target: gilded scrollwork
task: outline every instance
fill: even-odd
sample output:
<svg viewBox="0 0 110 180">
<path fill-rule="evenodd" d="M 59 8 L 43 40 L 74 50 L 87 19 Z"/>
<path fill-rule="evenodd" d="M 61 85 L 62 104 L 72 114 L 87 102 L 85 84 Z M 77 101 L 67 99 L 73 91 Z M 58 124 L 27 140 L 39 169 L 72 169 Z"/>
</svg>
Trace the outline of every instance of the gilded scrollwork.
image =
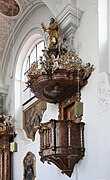
<svg viewBox="0 0 110 180">
<path fill-rule="evenodd" d="M 44 56 L 44 60 L 41 56 L 38 61 L 34 61 L 31 66 L 31 67 L 28 72 L 27 70 L 28 81 L 26 82 L 29 87 L 30 85 L 30 81 L 36 77 L 43 74 L 47 74 L 51 73 L 53 74 L 56 70 L 60 69 L 65 70 L 69 72 L 71 72 L 78 71 L 80 75 L 81 75 L 83 80 L 87 80 L 90 76 L 92 72 L 93 70 L 94 72 L 94 65 L 89 64 L 91 63 L 86 63 L 85 66 L 82 62 L 82 59 L 78 57 L 78 56 L 75 52 L 69 51 L 71 52 L 67 52 L 64 54 L 60 53 L 56 55 L 57 54 L 53 53 L 46 49 L 47 50 L 43 50 Z"/>
<path fill-rule="evenodd" d="M 53 18 L 51 18 L 51 21 L 48 28 L 45 27 L 43 23 L 42 22 L 42 26 L 43 30 L 49 34 L 49 47 L 45 47 L 43 51 L 43 56 L 41 56 L 37 59 L 31 64 L 31 68 L 26 72 L 28 79 L 26 83 L 27 85 L 35 95 L 37 98 L 42 100 L 54 103 L 59 102 L 67 96 L 71 96 L 72 92 L 75 93 L 79 92 L 81 88 L 87 84 L 88 78 L 92 75 L 90 74 L 94 71 L 94 67 L 95 66 L 90 63 L 83 63 L 83 61 L 79 56 L 77 53 L 72 50 L 68 50 L 68 48 L 66 45 L 66 37 L 63 36 L 59 38 L 59 25 L 57 21 Z M 66 94 L 65 92 L 66 89 Z"/>
<path fill-rule="evenodd" d="M 1 114 L 0 117 L 0 133 L 2 131 L 6 131 L 6 129 L 11 130 L 14 128 L 14 119 L 10 114 L 8 115 Z"/>
</svg>

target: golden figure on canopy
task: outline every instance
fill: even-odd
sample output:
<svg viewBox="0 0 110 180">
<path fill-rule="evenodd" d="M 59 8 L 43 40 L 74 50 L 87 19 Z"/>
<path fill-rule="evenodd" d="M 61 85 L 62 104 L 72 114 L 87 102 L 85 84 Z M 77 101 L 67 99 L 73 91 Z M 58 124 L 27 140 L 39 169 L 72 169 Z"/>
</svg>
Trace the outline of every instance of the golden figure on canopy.
<svg viewBox="0 0 110 180">
<path fill-rule="evenodd" d="M 59 31 L 59 27 L 57 21 L 53 18 L 50 19 L 49 27 L 46 28 L 43 23 L 41 25 L 44 31 L 48 33 L 49 35 L 50 40 L 49 44 L 49 48 L 54 48 L 52 47 L 58 48 L 58 43 Z"/>
</svg>

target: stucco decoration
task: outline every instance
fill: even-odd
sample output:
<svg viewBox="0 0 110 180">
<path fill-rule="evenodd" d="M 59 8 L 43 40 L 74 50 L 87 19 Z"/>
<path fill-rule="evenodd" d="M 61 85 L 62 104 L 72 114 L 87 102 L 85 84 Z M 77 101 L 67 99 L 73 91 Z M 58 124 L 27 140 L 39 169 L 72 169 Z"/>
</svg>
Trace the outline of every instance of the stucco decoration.
<svg viewBox="0 0 110 180">
<path fill-rule="evenodd" d="M 61 35 L 60 33 L 61 37 L 63 33 L 66 37 L 72 37 L 70 36 L 74 37 L 74 33 L 75 33 L 80 24 L 80 21 L 83 14 L 83 11 L 78 8 L 75 6 L 71 6 L 71 4 L 67 4 L 69 5 L 65 6 L 59 14 L 57 18 L 58 21 L 60 25 L 61 29 Z"/>
<path fill-rule="evenodd" d="M 23 14 L 29 7 L 33 5 L 33 2 L 35 2 L 35 0 L 17 0 L 19 1 L 10 0 L 7 2 L 4 0 L 0 0 L 0 58 L 2 59 L 3 52 L 8 39 L 10 34 L 13 33 L 14 29 L 14 27 L 17 22 Z M 14 8 L 13 10 L 13 6 L 14 4 Z"/>
<path fill-rule="evenodd" d="M 98 92 L 97 96 L 98 94 L 97 98 L 98 96 L 98 113 L 104 112 L 105 111 L 109 109 L 110 109 L 110 75 L 104 72 L 100 74 L 99 77 L 98 89 L 97 94 Z"/>
<path fill-rule="evenodd" d="M 67 7 L 69 4 L 69 3 L 73 5 L 74 7 L 76 0 L 70 0 L 68 3 L 68 0 L 58 0 L 60 1 L 54 0 L 8 0 L 8 3 L 10 6 L 10 2 L 14 2 L 16 11 L 16 14 L 12 7 L 9 8 L 12 8 L 12 12 L 7 10 L 8 5 L 6 6 L 6 0 L 0 0 L 0 58 L 1 60 L 3 57 L 4 50 L 6 46 L 8 40 L 11 35 L 13 36 L 15 30 L 14 27 L 15 27 L 17 23 L 19 23 L 21 17 L 28 11 L 26 10 L 30 11 L 33 10 L 31 9 L 37 5 L 35 4 L 39 4 L 39 2 L 44 3 L 51 11 L 53 15 L 53 16 L 57 17 L 63 10 L 63 8 Z M 6 10 L 2 8 L 4 5 L 6 8 Z M 69 16 L 68 16 L 69 18 L 71 17 Z M 65 18 L 64 14 L 63 15 Z M 16 16 L 11 16 L 14 15 Z M 66 21 L 67 23 L 67 18 Z M 2 6 L 1 4 L 2 2 Z M 9 16 L 6 16 L 7 15 Z"/>
<path fill-rule="evenodd" d="M 57 10 L 58 11 L 60 12 L 64 7 L 68 6 L 68 4 L 70 4 L 75 5 L 76 1 L 77 0 L 68 0 L 70 1 L 66 0 L 50 0 L 51 2 L 51 4 L 53 4 Z M 46 0 L 45 1 L 46 3 Z"/>
</svg>

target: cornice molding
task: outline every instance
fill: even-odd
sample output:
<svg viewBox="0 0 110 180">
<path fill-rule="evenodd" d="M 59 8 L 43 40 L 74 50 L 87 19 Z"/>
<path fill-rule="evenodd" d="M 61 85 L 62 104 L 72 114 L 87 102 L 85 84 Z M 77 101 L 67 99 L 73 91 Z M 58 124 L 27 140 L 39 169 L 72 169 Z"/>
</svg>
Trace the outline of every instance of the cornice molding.
<svg viewBox="0 0 110 180">
<path fill-rule="evenodd" d="M 60 12 L 60 13 L 57 17 L 57 19 L 59 23 L 61 28 L 61 33 L 62 31 L 61 35 L 63 35 L 67 36 L 67 37 L 72 35 L 73 37 L 75 33 L 80 24 L 80 20 L 82 16 L 83 13 L 84 12 L 76 7 L 74 7 L 69 4 Z"/>
</svg>

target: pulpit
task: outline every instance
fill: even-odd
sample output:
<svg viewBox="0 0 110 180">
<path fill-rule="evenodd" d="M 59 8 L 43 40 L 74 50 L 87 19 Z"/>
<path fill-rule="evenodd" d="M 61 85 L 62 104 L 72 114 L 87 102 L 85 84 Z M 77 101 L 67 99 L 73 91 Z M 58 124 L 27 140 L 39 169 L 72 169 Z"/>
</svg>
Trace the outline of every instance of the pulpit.
<svg viewBox="0 0 110 180">
<path fill-rule="evenodd" d="M 88 83 L 88 79 L 91 75 L 94 69 L 94 65 L 87 63 L 84 64 L 81 58 L 72 50 L 68 50 L 65 44 L 65 38 L 62 38 L 61 44 L 59 40 L 59 25 L 53 17 L 47 29 L 42 23 L 42 27 L 45 32 L 49 33 L 50 42 L 48 47 L 43 50 L 43 56 L 38 59 L 32 63 L 31 68 L 27 72 L 27 79 L 28 77 L 27 85 L 39 100 L 40 99 L 50 103 L 59 104 L 59 113 L 58 120 L 52 119 L 45 123 L 41 123 L 39 128 L 40 138 L 40 151 L 39 153 L 41 157 L 42 162 L 54 163 L 61 171 L 70 177 L 73 171 L 74 166 L 84 155 L 84 124 L 85 123 L 81 122 L 83 114 L 83 104 L 84 103 L 80 102 L 81 98 L 81 89 Z"/>
<path fill-rule="evenodd" d="M 55 120 L 51 119 L 49 122 L 41 124 L 41 127 L 39 132 L 40 134 L 40 151 L 39 153 L 41 157 L 41 161 L 44 163 L 46 161 L 49 163 L 53 163 L 64 173 L 70 177 L 73 171 L 74 166 L 84 155 L 84 150 L 85 152 L 84 145 L 84 123 L 76 123 L 70 120 Z"/>
</svg>

